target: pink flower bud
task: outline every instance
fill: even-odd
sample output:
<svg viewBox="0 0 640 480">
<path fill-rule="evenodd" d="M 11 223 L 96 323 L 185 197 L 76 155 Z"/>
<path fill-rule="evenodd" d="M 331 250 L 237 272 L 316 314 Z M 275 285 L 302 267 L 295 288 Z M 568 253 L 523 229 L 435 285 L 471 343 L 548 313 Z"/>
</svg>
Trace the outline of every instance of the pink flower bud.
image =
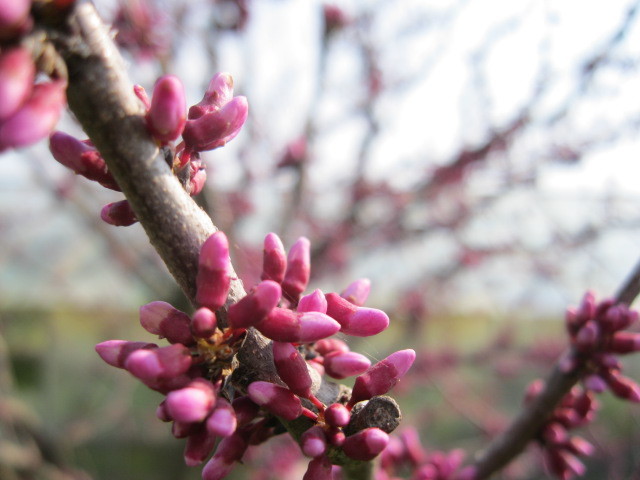
<svg viewBox="0 0 640 480">
<path fill-rule="evenodd" d="M 342 446 L 343 451 L 347 456 L 356 460 L 367 461 L 371 460 L 384 450 L 389 442 L 389 437 L 385 432 L 378 428 L 367 428 L 357 433 L 346 438 Z"/>
<path fill-rule="evenodd" d="M 265 280 L 259 284 L 248 294 L 235 304 L 229 306 L 228 317 L 229 325 L 233 328 L 248 328 L 264 320 L 277 305 L 281 296 L 281 288 L 279 284 L 270 280 Z"/>
<path fill-rule="evenodd" d="M 183 137 L 186 148 L 195 151 L 205 151 L 214 149 L 223 146 L 237 135 L 245 122 L 248 114 L 248 102 L 244 96 L 239 96 L 234 98 L 225 105 L 219 110 L 205 113 L 200 117 L 194 120 L 187 120 L 183 133 Z"/>
<path fill-rule="evenodd" d="M 340 326 L 338 322 L 326 315 L 319 312 L 305 312 L 299 313 L 286 309 L 276 307 L 271 312 L 266 319 L 254 326 L 264 335 L 273 340 L 281 342 L 310 343 L 332 335 L 339 332 Z"/>
<path fill-rule="evenodd" d="M 393 353 L 381 361 L 372 366 L 367 372 L 356 378 L 349 404 L 353 405 L 358 402 L 363 400 L 367 400 L 374 396 L 385 394 L 392 388 L 409 369 L 415 360 L 416 355 L 414 350 L 410 349 L 406 349 Z"/>
<path fill-rule="evenodd" d="M 357 306 L 362 306 L 366 301 L 370 293 L 371 283 L 369 279 L 364 278 L 354 281 L 339 295 L 351 303 Z"/>
<path fill-rule="evenodd" d="M 203 379 L 196 379 L 184 388 L 172 391 L 167 395 L 166 402 L 166 409 L 170 416 L 176 421 L 188 423 L 200 422 L 204 420 L 212 410 L 216 402 L 216 390 L 212 384 Z"/>
<path fill-rule="evenodd" d="M 576 312 L 576 324 L 579 326 L 594 318 L 596 313 L 596 302 L 594 293 L 591 291 L 587 291 L 584 296 L 581 304 Z"/>
<path fill-rule="evenodd" d="M 5 40 L 10 38 L 20 32 L 22 26 L 27 23 L 31 6 L 31 0 L 0 0 L 0 39 Z"/>
<path fill-rule="evenodd" d="M 552 473 L 560 478 L 569 478 L 575 475 L 581 476 L 585 473 L 586 467 L 574 456 L 570 453 L 566 451 L 554 449 L 544 450 L 544 462 L 546 466 Z"/>
<path fill-rule="evenodd" d="M 194 433 L 188 436 L 187 439 L 184 452 L 184 458 L 186 466 L 195 466 L 201 464 L 211 453 L 215 445 L 216 439 L 215 435 L 211 434 L 207 429 L 200 426 L 200 428 Z"/>
<path fill-rule="evenodd" d="M 640 333 L 624 332 L 616 332 L 612 337 L 608 346 L 609 351 L 620 354 L 630 353 L 640 351 Z"/>
<path fill-rule="evenodd" d="M 309 398 L 311 394 L 312 379 L 308 371 L 307 363 L 302 357 L 298 351 L 291 343 L 274 341 L 272 345 L 275 366 L 279 376 L 292 392 L 304 398 Z"/>
<path fill-rule="evenodd" d="M 577 333 L 575 339 L 574 343 L 577 350 L 583 353 L 593 351 L 597 347 L 600 340 L 600 328 L 596 322 L 590 320 L 583 325 Z"/>
<path fill-rule="evenodd" d="M 145 349 L 139 349 L 131 353 L 126 360 L 124 366 L 131 374 L 144 381 L 152 382 L 158 380 L 167 379 L 178 376 L 186 372 L 190 367 L 192 363 L 190 353 L 188 348 L 181 344 L 175 344 L 169 346 L 151 350 Z"/>
<path fill-rule="evenodd" d="M 607 387 L 607 385 L 603 378 L 599 375 L 595 374 L 592 374 L 585 377 L 582 381 L 583 384 L 586 389 L 592 391 L 596 393 L 601 393 L 605 391 Z"/>
<path fill-rule="evenodd" d="M 200 338 L 207 338 L 214 334 L 217 326 L 217 321 L 215 313 L 206 307 L 200 307 L 193 315 L 191 319 L 191 331 L 194 336 Z"/>
<path fill-rule="evenodd" d="M 166 338 L 171 343 L 181 343 L 185 345 L 191 345 L 194 341 L 190 329 L 191 320 L 187 314 L 175 308 L 167 302 L 159 301 L 155 301 L 140 307 L 140 320 L 142 327 L 151 333 Z"/>
<path fill-rule="evenodd" d="M 293 303 L 297 303 L 301 294 L 306 288 L 308 284 L 310 276 L 310 241 L 305 237 L 300 237 L 291 248 L 287 260 L 287 267 L 282 285 L 283 295 Z"/>
<path fill-rule="evenodd" d="M 313 311 L 317 312 L 326 313 L 327 309 L 327 302 L 325 297 L 321 290 L 317 289 L 312 293 L 302 297 L 300 300 L 296 309 L 299 312 L 308 312 Z"/>
<path fill-rule="evenodd" d="M 287 265 L 286 253 L 281 240 L 275 233 L 269 233 L 265 238 L 264 242 L 263 259 L 263 270 L 261 276 L 261 280 L 272 280 L 278 283 L 283 281 Z"/>
<path fill-rule="evenodd" d="M 210 236 L 204 243 L 201 248 L 199 259 L 199 265 L 196 280 L 197 287 L 196 302 L 201 305 L 215 311 L 225 303 L 230 286 L 230 272 L 231 266 L 230 262 L 228 240 L 223 232 L 218 231 Z"/>
<path fill-rule="evenodd" d="M 417 465 L 424 463 L 426 461 L 427 455 L 421 443 L 418 432 L 414 427 L 407 427 L 400 433 L 399 438 L 403 447 L 405 456 L 407 457 L 412 464 Z"/>
<path fill-rule="evenodd" d="M 88 179 L 99 183 L 106 188 L 118 191 L 121 191 L 115 180 L 109 171 L 105 162 L 96 149 L 85 141 L 81 141 L 70 135 L 60 132 L 54 132 L 50 137 L 49 148 L 54 158 L 63 165 Z"/>
<path fill-rule="evenodd" d="M 209 84 L 202 100 L 197 104 L 189 108 L 188 119 L 193 120 L 199 118 L 206 113 L 211 112 L 215 112 L 232 100 L 233 96 L 233 79 L 231 75 L 225 72 L 221 72 L 214 75 Z"/>
<path fill-rule="evenodd" d="M 268 382 L 256 381 L 249 385 L 247 392 L 252 401 L 265 408 L 274 415 L 279 416 L 287 420 L 293 420 L 299 417 L 302 413 L 302 406 L 299 398 L 291 391 L 283 387 Z"/>
<path fill-rule="evenodd" d="M 242 396 L 234 399 L 232 403 L 235 412 L 237 424 L 240 428 L 241 427 L 251 422 L 257 415 L 259 411 L 259 406 L 255 403 L 247 396 Z"/>
<path fill-rule="evenodd" d="M 370 336 L 375 335 L 386 329 L 389 324 L 389 318 L 383 311 L 375 309 L 363 307 L 358 307 L 345 299 L 334 293 L 330 293 L 326 295 L 328 305 L 327 310 L 328 315 L 338 321 L 341 325 L 341 331 L 347 335 L 358 336 Z"/>
<path fill-rule="evenodd" d="M 314 345 L 315 350 L 321 355 L 326 355 L 333 352 L 348 352 L 349 348 L 347 344 L 343 341 L 339 339 L 335 338 L 328 338 L 317 341 Z"/>
<path fill-rule="evenodd" d="M 565 446 L 565 448 L 575 455 L 582 456 L 590 456 L 595 452 L 595 447 L 591 443 L 580 437 L 574 436 L 569 440 Z"/>
<path fill-rule="evenodd" d="M 138 221 L 128 201 L 126 200 L 121 201 L 108 204 L 103 207 L 100 214 L 101 218 L 104 222 L 114 226 L 130 226 Z"/>
<path fill-rule="evenodd" d="M 147 126 L 151 134 L 155 139 L 164 144 L 174 140 L 178 138 L 184 129 L 186 122 L 186 105 L 184 87 L 178 77 L 171 75 L 165 75 L 157 80 L 153 92 L 149 109 L 146 116 Z"/>
<path fill-rule="evenodd" d="M 330 480 L 334 478 L 332 474 L 332 465 L 329 459 L 325 456 L 320 456 L 311 460 L 304 475 L 302 480 Z"/>
<path fill-rule="evenodd" d="M 206 427 L 210 433 L 217 436 L 226 437 L 232 435 L 237 426 L 237 420 L 235 411 L 233 407 L 226 399 L 219 397 L 217 400 L 215 408 L 206 421 Z"/>
<path fill-rule="evenodd" d="M 133 352 L 140 349 L 152 349 L 157 348 L 156 344 L 144 342 L 134 342 L 122 340 L 109 340 L 104 342 L 100 343 L 95 346 L 95 350 L 106 363 L 117 368 L 124 368 L 125 362 L 128 356 Z"/>
<path fill-rule="evenodd" d="M 16 47 L 7 50 L 0 55 L 0 122 L 12 116 L 27 99 L 32 91 L 35 74 L 35 65 L 31 57 L 31 53 L 28 49 L 20 47 Z M 0 8 L 0 30 L 2 22 L 2 11 Z"/>
<path fill-rule="evenodd" d="M 640 403 L 640 387 L 632 380 L 619 374 L 618 372 L 610 371 L 604 378 L 612 392 L 618 397 L 634 403 Z"/>
<path fill-rule="evenodd" d="M 348 377 L 362 374 L 371 366 L 371 362 L 365 356 L 355 352 L 334 352 L 324 356 L 324 366 L 326 374 L 337 379 L 343 379 Z"/>
<path fill-rule="evenodd" d="M 325 420 L 330 426 L 337 427 L 343 427 L 349 424 L 351 414 L 349 410 L 343 405 L 339 403 L 335 403 L 326 408 L 324 414 Z"/>
<path fill-rule="evenodd" d="M 192 160 L 190 164 L 189 193 L 192 196 L 198 195 L 202 190 L 206 182 L 207 175 L 206 170 L 201 162 L 197 162 L 197 164 Z"/>
<path fill-rule="evenodd" d="M 241 434 L 237 432 L 230 436 L 223 438 L 218 446 L 214 455 L 205 466 L 202 472 L 202 480 L 220 480 L 230 473 L 236 462 L 240 461 L 248 446 L 248 444 Z"/>
<path fill-rule="evenodd" d="M 545 426 L 542 432 L 542 436 L 546 442 L 552 445 L 557 445 L 564 444 L 568 439 L 568 434 L 566 428 L 560 424 L 555 422 L 551 422 Z"/>
<path fill-rule="evenodd" d="M 326 438 L 322 427 L 317 425 L 310 428 L 303 433 L 300 440 L 300 443 L 303 454 L 308 457 L 315 458 L 322 455 L 326 452 L 327 446 Z"/>
<path fill-rule="evenodd" d="M 329 444 L 335 447 L 341 447 L 345 441 L 346 437 L 344 433 L 341 429 L 333 428 L 326 432 L 327 440 Z"/>
<path fill-rule="evenodd" d="M 137 84 L 132 87 L 134 88 L 133 89 L 134 93 L 143 104 L 146 110 L 150 109 L 151 104 L 150 100 L 146 91 L 141 85 Z"/>
<path fill-rule="evenodd" d="M 63 81 L 53 81 L 35 85 L 30 96 L 13 115 L 6 119 L 0 126 L 0 150 L 25 146 L 33 143 L 49 135 L 59 118 L 63 107 L 66 101 L 65 90 L 66 86 Z"/>
</svg>

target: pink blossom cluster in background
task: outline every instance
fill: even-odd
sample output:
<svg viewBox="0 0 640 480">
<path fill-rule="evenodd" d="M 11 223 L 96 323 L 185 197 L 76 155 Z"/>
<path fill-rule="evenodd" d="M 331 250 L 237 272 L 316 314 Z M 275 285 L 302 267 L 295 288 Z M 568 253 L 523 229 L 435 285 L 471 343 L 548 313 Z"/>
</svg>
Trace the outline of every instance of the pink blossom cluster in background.
<svg viewBox="0 0 640 480">
<path fill-rule="evenodd" d="M 244 297 L 229 307 L 225 326 L 215 312 L 225 304 L 233 275 L 226 236 L 218 231 L 204 243 L 200 253 L 196 298 L 200 307 L 190 316 L 163 302 L 153 302 L 140 308 L 140 322 L 146 330 L 168 340 L 171 345 L 160 347 L 153 343 L 110 340 L 95 346 L 98 353 L 110 365 L 127 370 L 149 387 L 167 395 L 156 411 L 160 420 L 173 422 L 172 433 L 176 438 L 186 438 L 185 461 L 188 465 L 199 465 L 215 452 L 202 471 L 204 480 L 222 479 L 243 456 L 248 446 L 261 443 L 275 434 L 274 415 L 287 422 L 306 416 L 310 425 L 299 441 L 303 454 L 311 458 L 305 480 L 329 478 L 332 470 L 331 451 L 341 450 L 350 458 L 364 461 L 373 459 L 388 446 L 389 434 L 376 426 L 346 434 L 354 407 L 377 396 L 386 394 L 409 369 L 415 358 L 414 350 L 399 350 L 372 366 L 366 357 L 350 350 L 345 342 L 332 336 L 337 333 L 361 337 L 375 335 L 388 327 L 389 319 L 383 311 L 362 306 L 368 296 L 369 284 L 365 279 L 354 282 L 341 295 L 317 290 L 304 296 L 310 273 L 310 246 L 307 239 L 300 237 L 287 254 L 279 238 L 271 233 L 265 239 L 262 280 Z M 277 379 L 271 381 L 253 380 L 244 392 L 231 387 L 232 361 L 251 326 L 273 341 L 269 347 Z M 356 375 L 353 392 L 326 406 L 316 395 L 325 375 L 340 379 Z"/>
</svg>

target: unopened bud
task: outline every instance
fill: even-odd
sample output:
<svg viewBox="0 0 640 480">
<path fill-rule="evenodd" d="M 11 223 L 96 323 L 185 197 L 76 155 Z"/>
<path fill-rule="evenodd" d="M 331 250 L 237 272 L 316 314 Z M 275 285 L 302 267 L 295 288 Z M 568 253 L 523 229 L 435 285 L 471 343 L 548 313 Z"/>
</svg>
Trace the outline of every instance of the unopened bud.
<svg viewBox="0 0 640 480">
<path fill-rule="evenodd" d="M 283 296 L 294 303 L 297 303 L 302 292 L 306 289 L 310 276 L 310 241 L 305 237 L 300 237 L 291 248 L 287 260 L 287 269 L 282 284 Z"/>
<path fill-rule="evenodd" d="M 299 312 L 306 312 L 313 311 L 317 312 L 326 313 L 327 309 L 327 302 L 325 296 L 320 289 L 316 289 L 312 293 L 302 297 L 299 301 L 298 305 L 296 309 Z"/>
<path fill-rule="evenodd" d="M 325 456 L 320 456 L 311 460 L 304 475 L 302 480 L 329 480 L 333 478 L 338 478 L 332 475 L 332 465 L 329 459 Z"/>
<path fill-rule="evenodd" d="M 330 336 L 336 333 L 340 330 L 340 326 L 338 322 L 326 315 L 319 312 L 294 312 L 290 310 L 276 307 L 271 312 L 266 319 L 255 326 L 263 335 L 273 340 L 281 342 L 310 343 Z"/>
<path fill-rule="evenodd" d="M 197 290 L 196 299 L 197 303 L 214 311 L 221 307 L 225 303 L 230 286 L 230 274 L 231 266 L 230 262 L 228 240 L 223 232 L 218 231 L 210 236 L 203 244 L 200 251 L 198 271 L 196 279 Z"/>
<path fill-rule="evenodd" d="M 371 283 L 369 279 L 364 278 L 355 281 L 350 284 L 343 292 L 339 295 L 344 298 L 353 304 L 357 306 L 362 306 L 366 301 L 370 293 Z"/>
<path fill-rule="evenodd" d="M 235 304 L 229 306 L 228 316 L 229 326 L 233 328 L 248 328 L 264 320 L 267 316 L 277 305 L 281 296 L 281 288 L 279 284 L 270 280 L 265 280 L 259 284 L 250 292 Z"/>
<path fill-rule="evenodd" d="M 300 440 L 300 443 L 303 454 L 308 457 L 315 458 L 322 455 L 326 452 L 327 444 L 325 434 L 321 426 L 316 425 L 310 428 L 303 433 Z"/>
<path fill-rule="evenodd" d="M 193 335 L 199 338 L 207 338 L 214 334 L 217 326 L 217 319 L 215 313 L 207 307 L 201 307 L 194 313 L 191 319 L 190 328 Z"/>
<path fill-rule="evenodd" d="M 31 57 L 31 53 L 28 49 L 21 47 L 16 47 L 7 50 L 0 55 L 0 121 L 3 121 L 13 115 L 27 99 L 32 91 L 35 74 L 35 65 Z M 2 22 L 2 11 L 0 8 L 0 31 Z M 11 4 L 15 3 L 6 1 L 2 3 Z M 22 3 L 30 4 L 30 0 Z"/>
<path fill-rule="evenodd" d="M 295 347 L 291 343 L 274 341 L 273 348 L 274 363 L 279 376 L 292 392 L 304 398 L 309 398 L 311 394 L 312 379 L 308 371 L 307 363 L 303 358 Z"/>
<path fill-rule="evenodd" d="M 95 346 L 95 350 L 106 363 L 117 368 L 124 368 L 125 362 L 128 356 L 133 352 L 140 349 L 153 349 L 158 347 L 155 344 L 146 342 L 134 342 L 122 340 L 109 340 L 104 342 L 100 343 Z"/>
<path fill-rule="evenodd" d="M 326 297 L 328 305 L 327 310 L 327 314 L 339 322 L 343 333 L 354 336 L 370 336 L 375 335 L 386 329 L 389 324 L 389 318 L 383 311 L 375 309 L 363 307 L 358 307 L 335 293 L 328 293 Z"/>
<path fill-rule="evenodd" d="M 410 349 L 406 349 L 394 353 L 372 366 L 368 371 L 356 378 L 349 404 L 353 405 L 358 402 L 363 400 L 367 400 L 374 396 L 385 394 L 392 388 L 409 369 L 415 360 L 416 355 L 414 350 Z"/>
<path fill-rule="evenodd" d="M 385 432 L 378 428 L 367 428 L 353 435 L 346 437 L 342 447 L 343 451 L 347 456 L 356 460 L 367 461 L 371 460 L 384 450 L 389 441 L 389 436 Z"/>
<path fill-rule="evenodd" d="M 287 420 L 293 420 L 299 417 L 302 413 L 302 406 L 299 398 L 291 391 L 283 387 L 268 382 L 260 381 L 256 381 L 249 385 L 247 392 L 252 401 L 265 408 L 270 412 Z"/>
<path fill-rule="evenodd" d="M 371 362 L 365 356 L 355 352 L 334 352 L 324 356 L 324 364 L 326 374 L 337 379 L 343 379 L 348 377 L 362 374 L 371 366 Z"/>
<path fill-rule="evenodd" d="M 203 427 L 201 425 L 198 431 L 188 436 L 187 439 L 184 452 L 184 458 L 186 466 L 195 466 L 201 464 L 211 453 L 215 445 L 216 439 L 215 435 L 213 435 Z"/>
<path fill-rule="evenodd" d="M 214 455 L 205 466 L 202 472 L 202 480 L 220 480 L 230 473 L 236 462 L 240 461 L 248 446 L 248 444 L 241 434 L 237 432 L 230 436 L 223 438 L 218 446 Z"/>
<path fill-rule="evenodd" d="M 170 75 L 165 75 L 157 80 L 153 92 L 149 109 L 146 116 L 147 126 L 151 134 L 155 139 L 164 144 L 174 140 L 178 138 L 184 129 L 186 122 L 186 106 L 184 88 L 181 81 L 176 76 Z"/>
<path fill-rule="evenodd" d="M 214 386 L 210 383 L 203 379 L 197 379 L 190 383 L 187 387 L 170 392 L 167 396 L 166 401 L 166 409 L 173 419 L 180 422 L 190 423 L 201 422 L 207 417 L 213 408 L 216 402 L 216 392 Z"/>
<path fill-rule="evenodd" d="M 226 399 L 219 397 L 216 402 L 215 408 L 207 420 L 206 425 L 207 429 L 214 435 L 224 437 L 231 436 L 236 429 L 237 423 L 236 412 L 231 404 Z"/>
<path fill-rule="evenodd" d="M 185 345 L 191 345 L 194 341 L 190 329 L 190 324 L 191 320 L 187 314 L 175 308 L 167 302 L 159 301 L 155 301 L 140 307 L 140 320 L 142 327 L 151 333 L 166 338 L 171 343 L 181 343 Z"/>
<path fill-rule="evenodd" d="M 328 424 L 334 427 L 343 427 L 348 425 L 351 416 L 349 410 L 343 405 L 339 403 L 335 403 L 327 407 L 324 412 L 325 420 Z"/>
<path fill-rule="evenodd" d="M 121 201 L 108 204 L 103 207 L 100 213 L 101 218 L 104 222 L 114 226 L 130 226 L 138 221 L 131 207 L 130 203 L 126 200 Z"/>
<path fill-rule="evenodd" d="M 286 253 L 281 240 L 275 233 L 269 233 L 265 238 L 264 242 L 263 259 L 263 270 L 261 276 L 261 280 L 272 280 L 278 283 L 283 281 L 287 265 Z"/>
</svg>

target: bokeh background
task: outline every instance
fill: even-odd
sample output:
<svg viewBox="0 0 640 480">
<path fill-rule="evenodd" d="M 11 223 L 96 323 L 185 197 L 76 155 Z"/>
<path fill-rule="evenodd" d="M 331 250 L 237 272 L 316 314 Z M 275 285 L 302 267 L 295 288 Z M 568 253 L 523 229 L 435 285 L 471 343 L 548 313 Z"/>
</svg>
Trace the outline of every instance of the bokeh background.
<svg viewBox="0 0 640 480">
<path fill-rule="evenodd" d="M 354 279 L 368 277 L 374 283 L 368 305 L 388 310 L 393 323 L 388 332 L 350 345 L 376 360 L 399 348 L 413 347 L 420 353 L 414 370 L 396 389 L 408 425 L 420 427 L 423 444 L 430 449 L 466 448 L 470 456 L 505 426 L 520 405 L 525 385 L 547 372 L 566 344 L 562 322 L 564 309 L 591 288 L 601 297 L 612 296 L 640 257 L 639 133 L 640 125 L 640 26 L 637 2 L 433 1 L 350 0 L 332 5 L 300 0 L 97 1 L 101 14 L 111 23 L 134 81 L 151 91 L 157 76 L 173 72 L 185 83 L 189 105 L 198 102 L 213 73 L 226 70 L 234 76 L 236 93 L 248 96 L 251 115 L 241 134 L 225 147 L 205 154 L 208 183 L 197 199 L 231 240 L 234 266 L 249 286 L 260 272 L 262 240 L 270 230 L 279 233 L 288 247 L 302 234 L 312 240 L 312 287 L 338 292 Z M 102 364 L 92 347 L 110 338 L 152 339 L 138 324 L 138 306 L 160 299 L 190 309 L 138 226 L 115 228 L 100 222 L 100 206 L 121 199 L 117 193 L 97 188 L 54 163 L 44 143 L 0 157 L 0 479 L 197 479 L 200 472 L 182 465 L 182 445 L 154 415 L 161 396 L 142 387 L 131 376 Z M 638 479 L 639 410 L 604 393 L 599 420 L 582 433 L 598 447 L 585 478 Z M 235 478 L 300 479 L 305 465 L 285 460 L 276 440 L 236 470 Z M 497 478 L 545 479 L 535 447 Z M 631 378 L 640 378 L 640 362 L 631 356 L 625 364 Z M 85 138 L 69 115 L 58 128 Z"/>
</svg>

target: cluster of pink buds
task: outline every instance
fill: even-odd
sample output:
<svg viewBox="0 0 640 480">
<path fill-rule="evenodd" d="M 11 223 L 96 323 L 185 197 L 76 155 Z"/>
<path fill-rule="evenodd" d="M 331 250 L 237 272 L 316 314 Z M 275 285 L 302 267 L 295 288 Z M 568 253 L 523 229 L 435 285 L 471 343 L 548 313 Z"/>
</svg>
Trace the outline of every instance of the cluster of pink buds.
<svg viewBox="0 0 640 480">
<path fill-rule="evenodd" d="M 248 107 L 245 97 L 233 97 L 232 78 L 226 72 L 215 75 L 202 101 L 190 108 L 188 119 L 184 88 L 181 81 L 173 75 L 166 75 L 157 80 L 150 100 L 141 86 L 134 87 L 134 91 L 146 107 L 145 122 L 149 133 L 160 146 L 176 153 L 172 166 L 173 172 L 186 183 L 185 187 L 190 195 L 197 195 L 203 189 L 206 178 L 206 172 L 198 152 L 223 146 L 239 132 L 247 117 Z M 107 188 L 121 191 L 101 155 L 89 140 L 79 140 L 61 132 L 56 132 L 50 136 L 50 149 L 55 159 L 78 174 L 98 183 Z M 101 212 L 101 217 L 105 222 L 115 226 L 129 226 L 138 221 L 128 202 L 124 200 L 106 205 Z M 176 147 L 172 144 L 182 135 L 184 141 Z"/>
<path fill-rule="evenodd" d="M 376 480 L 389 480 L 396 479 L 399 472 L 412 472 L 411 478 L 417 480 L 473 480 L 474 476 L 473 467 L 460 468 L 465 456 L 465 452 L 459 448 L 448 452 L 435 452 L 427 453 L 420 441 L 417 430 L 410 427 L 405 429 L 398 435 L 391 436 L 389 444 L 381 456 L 381 468 L 376 474 Z"/>
<path fill-rule="evenodd" d="M 170 38 L 169 17 L 165 15 L 149 0 L 120 0 L 113 21 L 113 27 L 116 32 L 115 40 L 118 45 L 143 59 L 157 57 L 166 54 L 170 46 Z"/>
<path fill-rule="evenodd" d="M 0 151 L 27 146 L 46 137 L 55 126 L 66 103 L 66 80 L 58 77 L 58 72 L 42 72 L 50 75 L 51 80 L 35 82 L 39 70 L 34 59 L 35 54 L 20 43 L 21 38 L 31 32 L 33 21 L 30 14 L 32 0 L 0 0 Z M 68 2 L 52 2 L 52 8 L 65 9 Z"/>
<path fill-rule="evenodd" d="M 572 352 L 561 361 L 561 368 L 567 372 L 580 368 L 586 370 L 582 382 L 586 389 L 598 393 L 608 389 L 619 398 L 633 402 L 640 402 L 640 386 L 630 379 L 621 375 L 622 366 L 616 355 L 632 353 L 640 351 L 640 333 L 623 331 L 638 321 L 638 312 L 631 310 L 623 304 L 617 304 L 612 300 L 605 300 L 597 303 L 592 292 L 587 292 L 579 308 L 567 310 L 566 325 L 570 336 Z"/>
<path fill-rule="evenodd" d="M 548 470 L 562 480 L 566 480 L 576 475 L 583 475 L 586 469 L 584 465 L 578 458 L 589 456 L 593 453 L 594 449 L 593 445 L 581 437 L 569 434 L 570 430 L 587 425 L 594 419 L 598 405 L 593 393 L 576 386 L 565 396 L 538 433 L 537 440 L 543 450 L 544 462 Z M 540 380 L 536 380 L 529 385 L 525 399 L 525 403 L 530 403 L 542 390 L 545 384 Z"/>
<path fill-rule="evenodd" d="M 216 480 L 224 477 L 241 458 L 249 445 L 260 443 L 274 435 L 274 416 L 285 422 L 304 416 L 313 423 L 300 439 L 301 452 L 311 458 L 305 480 L 331 478 L 332 464 L 329 453 L 338 449 L 355 460 L 371 460 L 384 450 L 390 440 L 386 431 L 373 427 L 345 434 L 355 405 L 388 392 L 409 369 L 415 358 L 414 350 L 398 351 L 372 366 L 367 358 L 350 350 L 344 341 L 330 337 L 338 332 L 359 336 L 375 335 L 388 327 L 389 319 L 383 311 L 361 306 L 369 293 L 369 281 L 355 281 L 340 295 L 334 293 L 324 294 L 319 290 L 303 296 L 309 279 L 309 241 L 304 238 L 298 239 L 287 255 L 280 239 L 273 233 L 265 238 L 262 280 L 244 297 L 228 308 L 226 325 L 221 324 L 216 313 L 227 301 L 232 273 L 226 236 L 218 231 L 202 245 L 199 261 L 196 300 L 200 307 L 190 316 L 164 302 L 153 302 L 140 308 L 140 322 L 146 330 L 167 340 L 171 344 L 162 348 L 153 343 L 110 340 L 96 346 L 97 353 L 110 365 L 125 369 L 149 387 L 166 395 L 158 410 L 159 419 L 173 422 L 172 434 L 179 438 L 186 438 L 185 460 L 188 465 L 200 464 L 216 449 L 203 470 L 204 480 Z M 249 328 L 254 328 L 272 341 L 273 365 L 280 381 L 276 383 L 258 380 L 245 385 L 236 385 L 232 377 L 234 356 L 240 348 Z M 337 378 L 357 375 L 351 397 L 327 406 L 316 396 L 323 373 Z"/>
<path fill-rule="evenodd" d="M 352 22 L 351 18 L 339 7 L 333 4 L 323 4 L 323 12 L 325 28 L 325 37 L 343 28 Z"/>
</svg>

